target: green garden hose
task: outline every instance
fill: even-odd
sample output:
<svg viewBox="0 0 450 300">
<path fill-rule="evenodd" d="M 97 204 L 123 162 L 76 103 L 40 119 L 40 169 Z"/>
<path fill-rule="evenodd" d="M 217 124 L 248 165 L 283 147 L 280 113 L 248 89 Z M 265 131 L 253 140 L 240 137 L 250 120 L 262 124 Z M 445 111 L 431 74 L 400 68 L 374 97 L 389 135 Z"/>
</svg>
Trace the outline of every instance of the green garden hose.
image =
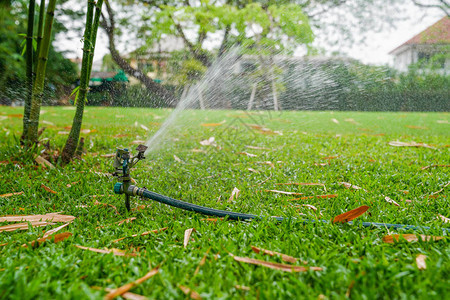
<svg viewBox="0 0 450 300">
<path fill-rule="evenodd" d="M 203 214 L 209 216 L 232 219 L 230 220 L 244 220 L 261 219 L 265 217 L 255 215 L 215 209 L 202 206 L 182 201 L 150 191 L 144 188 L 140 188 L 131 184 L 126 191 L 123 189 L 123 185 L 119 181 L 114 187 L 115 194 L 124 194 L 132 196 L 141 196 L 161 203 L 185 210 Z M 418 226 L 399 224 L 380 223 L 372 222 L 361 222 L 360 224 L 364 227 L 381 227 L 391 229 L 420 230 L 429 230 L 432 228 L 425 226 Z M 283 221 L 284 217 L 270 217 L 278 221 Z M 304 220 L 303 224 L 318 222 L 313 220 Z M 443 228 L 444 231 L 450 232 L 450 228 Z M 329 223 L 325 220 L 319 220 L 319 222 Z M 347 223 L 352 224 L 352 221 Z"/>
</svg>

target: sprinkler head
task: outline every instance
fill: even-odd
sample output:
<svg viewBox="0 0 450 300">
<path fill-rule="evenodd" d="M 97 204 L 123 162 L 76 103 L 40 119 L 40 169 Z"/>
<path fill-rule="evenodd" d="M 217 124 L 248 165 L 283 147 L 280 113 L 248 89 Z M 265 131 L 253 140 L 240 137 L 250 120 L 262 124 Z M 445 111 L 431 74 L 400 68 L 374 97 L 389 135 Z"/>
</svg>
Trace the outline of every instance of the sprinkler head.
<svg viewBox="0 0 450 300">
<path fill-rule="evenodd" d="M 117 194 L 122 194 L 123 192 L 123 183 L 121 182 L 117 182 L 116 184 L 115 182 L 114 189 L 114 193 Z"/>
<path fill-rule="evenodd" d="M 119 194 L 125 194 L 125 203 L 128 210 L 130 210 L 130 202 L 129 200 L 130 196 L 133 196 L 129 190 L 131 179 L 130 171 L 132 167 L 136 165 L 140 160 L 145 159 L 144 154 L 148 147 L 142 144 L 137 147 L 138 154 L 136 156 L 132 156 L 127 148 L 121 149 L 117 149 L 116 154 L 114 158 L 114 167 L 115 171 L 113 175 L 117 176 L 119 181 L 114 186 L 114 193 Z"/>
</svg>

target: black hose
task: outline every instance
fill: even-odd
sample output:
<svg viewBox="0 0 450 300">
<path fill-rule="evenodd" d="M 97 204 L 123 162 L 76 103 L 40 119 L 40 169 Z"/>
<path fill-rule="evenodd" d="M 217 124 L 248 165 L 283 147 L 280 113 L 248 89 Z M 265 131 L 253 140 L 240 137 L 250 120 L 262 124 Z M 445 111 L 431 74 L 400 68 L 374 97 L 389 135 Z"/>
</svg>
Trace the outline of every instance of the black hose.
<svg viewBox="0 0 450 300">
<path fill-rule="evenodd" d="M 263 219 L 264 217 L 251 214 L 240 213 L 229 211 L 215 209 L 201 206 L 179 200 L 153 192 L 143 188 L 138 191 L 137 193 L 149 199 L 185 210 L 203 214 L 205 215 L 226 218 L 234 220 L 240 220 Z M 364 227 L 382 227 L 390 229 L 421 230 L 429 230 L 432 228 L 425 226 L 418 226 L 399 224 L 380 223 L 372 222 L 361 222 L 360 224 Z M 303 220 L 303 224 L 318 222 L 314 220 Z M 276 217 L 272 217 L 278 221 L 283 221 L 284 217 Z M 444 231 L 450 232 L 450 228 L 443 228 Z M 325 220 L 318 220 L 320 222 L 329 223 Z M 347 223 L 352 224 L 352 221 Z"/>
<path fill-rule="evenodd" d="M 249 220 L 251 219 L 262 218 L 258 216 L 250 214 L 240 213 L 229 211 L 214 209 L 197 205 L 190 203 L 171 198 L 157 193 L 144 189 L 142 195 L 147 198 L 175 207 L 185 210 L 200 213 L 205 215 L 226 218 L 234 220 Z M 284 219 L 279 217 L 273 217 L 280 221 Z"/>
</svg>

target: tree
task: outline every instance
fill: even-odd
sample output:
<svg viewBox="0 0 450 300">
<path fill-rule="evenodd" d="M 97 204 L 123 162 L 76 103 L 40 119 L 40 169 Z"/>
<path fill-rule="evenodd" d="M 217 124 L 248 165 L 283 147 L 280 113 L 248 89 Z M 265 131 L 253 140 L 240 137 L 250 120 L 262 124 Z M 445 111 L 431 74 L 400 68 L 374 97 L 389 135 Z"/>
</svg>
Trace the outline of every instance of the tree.
<svg viewBox="0 0 450 300">
<path fill-rule="evenodd" d="M 102 14 L 102 19 L 101 24 L 102 28 L 106 31 L 108 37 L 109 43 L 109 49 L 112 57 L 115 63 L 122 69 L 127 73 L 132 76 L 139 80 L 148 90 L 152 92 L 164 101 L 171 103 L 176 102 L 176 99 L 173 94 L 147 76 L 144 72 L 138 69 L 134 68 L 120 55 L 116 48 L 115 36 L 116 26 L 115 17 L 114 12 L 108 0 L 106 0 L 105 3 L 107 14 Z"/>
<path fill-rule="evenodd" d="M 104 0 L 98 0 L 97 3 L 93 0 L 88 0 L 88 4 L 86 16 L 86 21 L 84 35 L 84 39 L 83 54 L 80 84 L 76 93 L 76 110 L 71 129 L 64 148 L 61 154 L 62 163 L 66 164 L 69 163 L 72 159 L 78 147 L 82 148 L 84 143 L 79 143 L 79 139 L 87 93 L 88 91 L 95 47 L 97 34 L 103 1 Z M 95 8 L 95 17 L 94 14 L 94 6 Z"/>
<path fill-rule="evenodd" d="M 422 8 L 431 9 L 437 9 L 443 12 L 448 16 L 446 17 L 450 17 L 450 4 L 448 1 L 442 0 L 434 0 L 430 1 L 418 0 L 410 0 L 417 6 Z"/>
<path fill-rule="evenodd" d="M 137 1 L 127 1 L 125 5 L 133 5 L 134 9 L 129 11 L 141 10 L 143 17 L 133 24 L 137 30 L 129 36 L 144 42 L 140 45 L 139 49 L 144 52 L 153 47 L 154 43 L 169 35 L 180 37 L 190 55 L 186 57 L 187 61 L 183 66 L 190 68 L 196 65 L 196 71 L 203 69 L 190 60 L 194 59 L 204 66 L 209 67 L 215 58 L 222 55 L 233 44 L 240 44 L 248 53 L 265 51 L 270 47 L 279 51 L 293 51 L 294 45 L 307 44 L 312 41 L 312 34 L 307 18 L 302 12 L 298 5 L 288 3 L 280 5 L 273 3 L 267 6 L 249 1 L 236 1 L 228 0 L 222 3 L 218 2 L 211 3 L 204 0 L 198 2 L 182 1 L 160 1 L 141 0 Z M 142 71 L 132 67 L 118 52 L 116 46 L 116 37 L 117 31 L 114 11 L 110 3 L 106 2 L 107 12 L 104 16 L 101 26 L 106 30 L 109 40 L 109 47 L 113 59 L 125 72 L 141 81 L 148 89 L 163 98 L 170 98 L 173 102 L 173 97 L 168 95 L 163 89 Z M 205 46 L 211 34 L 222 33 L 220 45 L 213 52 Z M 134 19 L 125 14 L 120 19 L 118 23 L 125 27 Z M 185 69 L 179 74 L 189 74 L 192 70 Z M 188 37 L 192 32 L 196 32 L 196 38 Z M 259 49 L 257 50 L 256 35 L 260 36 L 257 41 Z"/>
</svg>

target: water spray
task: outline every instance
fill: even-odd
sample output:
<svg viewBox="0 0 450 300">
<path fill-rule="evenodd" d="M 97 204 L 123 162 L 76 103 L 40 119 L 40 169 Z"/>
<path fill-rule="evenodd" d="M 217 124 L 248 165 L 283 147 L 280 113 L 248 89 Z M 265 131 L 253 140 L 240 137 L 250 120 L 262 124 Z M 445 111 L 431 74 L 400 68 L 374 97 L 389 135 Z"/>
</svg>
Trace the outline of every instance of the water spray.
<svg viewBox="0 0 450 300">
<path fill-rule="evenodd" d="M 138 154 L 133 157 L 128 149 L 117 149 L 114 161 L 115 172 L 112 174 L 121 180 L 114 185 L 114 192 L 117 194 L 124 194 L 125 198 L 125 205 L 128 211 L 130 211 L 130 197 L 137 196 L 146 198 L 168 205 L 185 210 L 203 214 L 209 216 L 245 221 L 245 220 L 262 219 L 267 217 L 255 215 L 215 209 L 201 206 L 179 200 L 150 191 L 145 188 L 141 188 L 131 184 L 131 180 L 130 169 L 134 166 L 141 160 L 145 159 L 144 154 L 148 147 L 140 144 L 137 148 Z M 382 227 L 390 229 L 419 230 L 429 230 L 432 228 L 425 226 L 416 226 L 412 225 L 396 224 L 369 222 L 361 222 L 362 227 Z M 328 220 L 303 220 L 303 224 L 318 222 L 328 223 Z M 286 218 L 273 216 L 272 219 L 282 221 Z M 450 232 L 450 228 L 443 228 L 444 231 Z M 347 223 L 352 224 L 352 222 Z"/>
</svg>

